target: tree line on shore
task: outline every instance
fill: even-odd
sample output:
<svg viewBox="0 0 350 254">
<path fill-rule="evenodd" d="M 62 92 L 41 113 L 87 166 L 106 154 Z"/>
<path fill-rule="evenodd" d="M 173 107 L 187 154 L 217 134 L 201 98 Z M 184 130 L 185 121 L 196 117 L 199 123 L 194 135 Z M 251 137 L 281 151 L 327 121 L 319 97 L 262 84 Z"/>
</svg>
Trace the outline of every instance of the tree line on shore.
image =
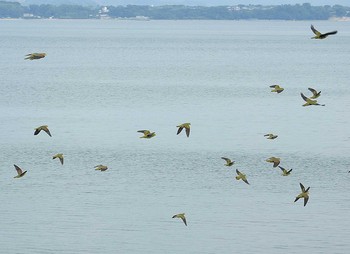
<svg viewBox="0 0 350 254">
<path fill-rule="evenodd" d="M 151 19 L 164 20 L 202 19 L 217 20 L 230 20 L 253 19 L 276 20 L 326 20 L 335 17 L 350 17 L 350 7 L 335 5 L 313 6 L 307 3 L 291 5 L 287 4 L 283 5 L 272 5 L 268 6 L 258 5 L 211 6 L 213 7 L 197 6 L 174 5 L 154 6 L 133 5 L 119 6 L 91 6 L 69 5 L 54 5 L 46 4 L 26 6 L 16 2 L 10 2 L 0 1 L 0 18 L 46 18 L 69 19 L 87 19 L 110 18 L 130 18 L 138 16 L 143 16 Z"/>
</svg>

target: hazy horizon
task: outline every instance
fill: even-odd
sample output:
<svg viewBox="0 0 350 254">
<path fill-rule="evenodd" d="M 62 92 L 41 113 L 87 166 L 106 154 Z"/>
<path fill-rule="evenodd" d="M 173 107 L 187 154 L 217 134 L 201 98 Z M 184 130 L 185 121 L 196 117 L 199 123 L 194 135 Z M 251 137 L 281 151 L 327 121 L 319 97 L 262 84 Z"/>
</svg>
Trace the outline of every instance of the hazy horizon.
<svg viewBox="0 0 350 254">
<path fill-rule="evenodd" d="M 235 0 L 118 0 L 120 1 L 112 0 L 16 0 L 6 0 L 13 2 L 19 2 L 26 5 L 33 4 L 68 4 L 91 5 L 126 5 L 130 4 L 135 5 L 171 5 L 175 4 L 184 5 L 197 5 L 208 6 L 231 5 L 243 4 L 246 5 L 252 4 L 261 5 L 269 5 L 292 4 L 298 4 L 309 3 L 316 6 L 325 5 L 334 5 L 338 4 L 340 5 L 349 6 L 350 4 L 348 0 L 307 0 L 309 1 L 301 0 L 279 0 L 275 1 L 269 0 L 253 0 L 249 1 Z"/>
</svg>

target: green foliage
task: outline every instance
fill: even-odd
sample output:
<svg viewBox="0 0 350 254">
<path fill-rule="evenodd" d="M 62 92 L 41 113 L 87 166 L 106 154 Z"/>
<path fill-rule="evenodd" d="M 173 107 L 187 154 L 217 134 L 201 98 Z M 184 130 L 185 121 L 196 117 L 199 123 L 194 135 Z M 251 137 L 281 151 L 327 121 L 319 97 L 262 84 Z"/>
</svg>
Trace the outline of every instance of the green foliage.
<svg viewBox="0 0 350 254">
<path fill-rule="evenodd" d="M 119 17 L 126 18 L 138 16 L 146 16 L 152 19 L 213 19 L 217 20 L 248 19 L 265 19 L 288 20 L 326 20 L 333 16 L 341 17 L 343 16 L 350 15 L 350 7 L 346 7 L 337 5 L 333 6 L 312 6 L 307 3 L 303 3 L 305 4 L 268 6 L 256 5 L 219 6 L 210 7 L 196 6 L 173 5 L 157 6 L 137 6 L 133 5 L 112 7 L 114 6 L 107 7 L 110 9 L 109 15 L 116 18 Z"/>
<path fill-rule="evenodd" d="M 109 16 L 113 17 L 132 18 L 130 17 L 141 16 L 148 16 L 150 9 L 150 7 L 148 6 L 132 5 L 129 5 L 125 6 L 116 6 L 118 7 L 112 6 L 108 7 L 109 11 Z"/>
<path fill-rule="evenodd" d="M 24 7 L 19 4 L 21 3 L 13 2 L 8 2 L 0 1 L 0 18 L 17 18 L 22 17 L 25 9 Z"/>
<path fill-rule="evenodd" d="M 57 6 L 45 4 L 41 5 L 30 5 L 29 8 L 29 12 L 36 16 L 43 18 L 50 18 L 50 17 L 63 19 L 67 18 L 78 19 L 85 19 L 93 17 L 95 17 L 97 13 L 97 11 L 98 10 L 87 7 L 85 7 L 77 5 L 61 5 Z"/>
</svg>

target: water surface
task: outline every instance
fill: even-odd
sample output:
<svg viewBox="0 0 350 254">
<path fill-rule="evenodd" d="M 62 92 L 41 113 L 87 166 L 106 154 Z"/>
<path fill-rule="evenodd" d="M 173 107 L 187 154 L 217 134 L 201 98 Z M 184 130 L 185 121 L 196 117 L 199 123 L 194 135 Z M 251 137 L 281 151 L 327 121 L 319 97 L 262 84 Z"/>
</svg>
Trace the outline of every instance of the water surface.
<svg viewBox="0 0 350 254">
<path fill-rule="evenodd" d="M 1 20 L 0 24 L 1 80 L 0 106 L 1 164 L 0 250 L 5 253 L 236 253 L 301 253 L 347 253 L 350 247 L 347 237 L 350 232 L 349 160 L 350 94 L 348 77 L 350 45 L 350 22 L 313 21 L 320 31 L 338 30 L 338 34 L 323 40 L 311 40 L 310 22 L 244 21 L 152 21 L 148 22 L 103 20 Z M 323 91 L 319 100 L 325 107 L 303 107 L 300 92 L 309 95 L 308 86 Z M 290 176 L 282 178 L 280 169 L 275 169 L 264 160 L 271 156 L 282 157 L 282 166 L 294 169 Z M 303 208 L 302 200 L 292 203 L 300 191 L 299 182 L 311 187 L 309 204 Z M 177 125 L 184 122 L 192 122 L 191 138 L 186 138 L 184 133 L 176 137 Z M 47 52 L 47 57 L 37 61 L 23 61 L 24 55 L 31 52 Z M 156 130 L 157 136 L 149 140 L 139 139 L 138 129 Z M 234 180 L 236 167 L 247 174 L 251 186 Z M 44 124 L 49 125 L 53 138 L 43 133 L 34 137 L 34 128 Z M 22 179 L 14 179 L 14 163 L 29 171 Z M 172 214 L 186 212 L 188 228 L 179 220 L 172 219 Z M 271 84 L 281 84 L 286 90 L 280 94 L 269 93 Z M 61 166 L 52 156 L 60 151 L 65 154 L 65 165 Z M 237 162 L 232 168 L 225 167 L 221 156 L 230 157 Z M 105 172 L 96 172 L 92 167 L 102 163 L 110 168 Z M 263 135 L 270 132 L 280 135 L 276 140 L 266 140 Z"/>
</svg>

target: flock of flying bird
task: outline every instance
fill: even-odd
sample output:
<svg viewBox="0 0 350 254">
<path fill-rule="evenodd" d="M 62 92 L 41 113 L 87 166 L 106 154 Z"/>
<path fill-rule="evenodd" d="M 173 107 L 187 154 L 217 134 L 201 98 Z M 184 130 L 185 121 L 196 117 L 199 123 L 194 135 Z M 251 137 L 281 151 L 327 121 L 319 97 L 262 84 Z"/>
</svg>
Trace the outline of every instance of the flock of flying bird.
<svg viewBox="0 0 350 254">
<path fill-rule="evenodd" d="M 316 99 L 321 96 L 321 91 L 318 91 L 312 88 L 307 88 L 313 95 L 307 98 L 301 91 L 301 96 L 305 103 L 301 106 L 325 106 L 325 104 L 319 104 Z M 275 157 L 271 157 L 267 159 L 266 158 L 266 162 L 273 163 L 273 167 L 280 167 L 283 176 L 287 176 L 291 174 L 292 169 L 288 170 L 279 165 L 280 163 L 280 158 Z M 297 195 L 294 202 L 298 201 L 300 198 L 304 198 L 304 205 L 305 207 L 309 199 L 309 192 L 310 186 L 306 190 L 302 183 L 300 183 L 301 193 Z M 325 39 L 327 36 L 336 34 L 337 31 L 328 32 L 323 34 L 316 30 L 312 24 L 311 29 L 316 36 L 310 38 L 312 39 Z M 181 133 L 184 128 L 186 135 L 188 138 L 190 135 L 190 123 L 185 123 L 175 126 L 178 128 L 177 135 Z M 25 60 L 34 60 L 44 58 L 46 55 L 46 53 L 32 53 L 25 56 Z M 156 133 L 149 130 L 140 130 L 136 132 L 144 134 L 140 138 L 150 139 L 156 136 Z M 38 135 L 42 131 L 46 132 L 51 138 L 51 134 L 49 130 L 47 125 L 43 125 L 36 128 L 35 129 L 34 135 Z M 236 169 L 236 179 L 244 181 L 247 185 L 249 183 L 245 174 Z M 24 176 L 27 171 L 23 171 L 19 166 L 15 165 L 14 166 L 18 174 L 13 178 L 20 178 Z M 275 92 L 279 94 L 285 89 L 278 85 L 271 85 L 270 88 L 272 88 L 271 92 Z M 180 218 L 187 227 L 187 223 L 185 213 L 175 214 L 172 218 Z M 227 162 L 223 165 L 230 167 L 236 162 L 230 159 L 225 157 L 220 157 Z M 58 158 L 63 166 L 64 162 L 64 158 L 62 153 L 59 153 L 53 156 L 53 160 L 54 159 Z M 105 171 L 109 168 L 102 164 L 94 166 L 95 170 Z M 279 136 L 268 132 L 268 134 L 263 135 L 268 139 L 274 140 Z"/>
</svg>

